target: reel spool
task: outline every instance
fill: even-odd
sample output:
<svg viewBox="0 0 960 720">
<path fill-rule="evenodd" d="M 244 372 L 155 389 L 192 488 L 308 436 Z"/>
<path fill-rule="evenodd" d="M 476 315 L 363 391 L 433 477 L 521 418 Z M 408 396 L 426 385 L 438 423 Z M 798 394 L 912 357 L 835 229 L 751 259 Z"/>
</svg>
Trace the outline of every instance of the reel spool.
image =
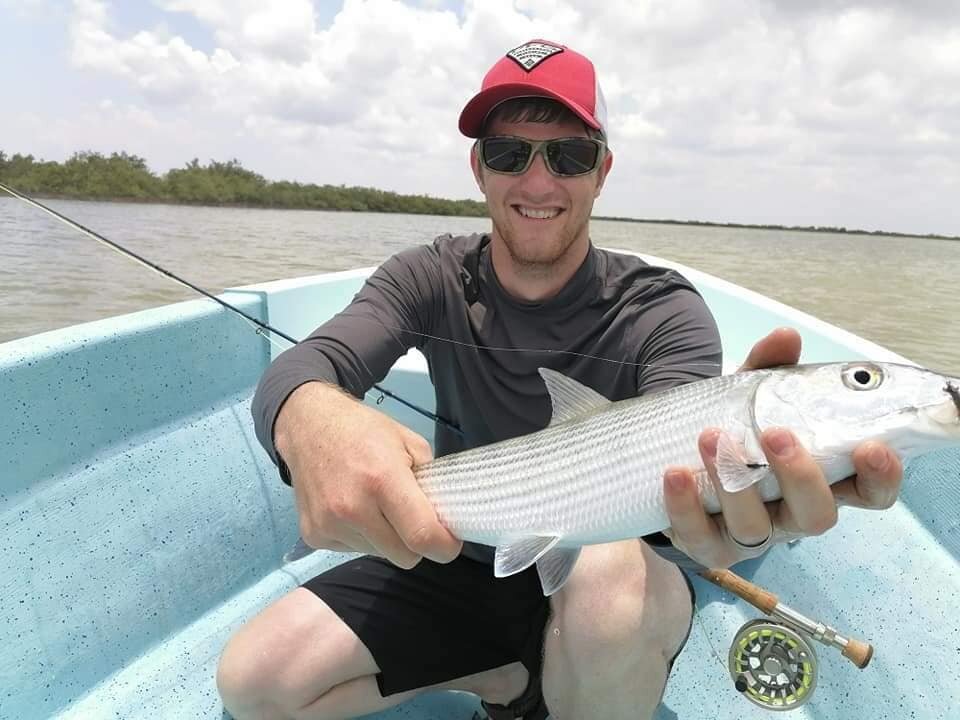
<svg viewBox="0 0 960 720">
<path fill-rule="evenodd" d="M 736 687 L 749 701 L 768 710 L 783 711 L 795 709 L 809 700 L 816 686 L 817 676 L 817 657 L 812 647 L 802 635 L 785 625 L 770 620 L 758 619 L 747 622 L 740 628 L 731 646 L 728 662 L 730 672 Z"/>
</svg>

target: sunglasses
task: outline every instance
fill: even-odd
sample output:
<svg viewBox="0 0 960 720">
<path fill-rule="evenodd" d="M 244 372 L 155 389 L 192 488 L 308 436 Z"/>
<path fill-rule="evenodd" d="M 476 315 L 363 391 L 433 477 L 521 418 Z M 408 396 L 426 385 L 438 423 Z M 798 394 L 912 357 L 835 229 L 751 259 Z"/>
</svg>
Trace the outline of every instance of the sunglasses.
<svg viewBox="0 0 960 720">
<path fill-rule="evenodd" d="M 588 174 L 596 170 L 604 154 L 605 142 L 596 139 L 583 137 L 573 137 L 536 141 L 510 136 L 493 136 L 479 139 L 476 145 L 479 157 L 486 168 L 496 173 L 516 175 L 524 173 L 529 167 L 535 155 L 541 153 L 550 172 L 558 177 L 571 177 Z"/>
</svg>

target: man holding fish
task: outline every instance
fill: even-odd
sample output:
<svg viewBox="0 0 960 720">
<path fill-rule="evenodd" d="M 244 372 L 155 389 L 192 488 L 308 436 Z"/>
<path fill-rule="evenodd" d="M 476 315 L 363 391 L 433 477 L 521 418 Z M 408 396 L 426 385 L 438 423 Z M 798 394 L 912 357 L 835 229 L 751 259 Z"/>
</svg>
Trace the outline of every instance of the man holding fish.
<svg viewBox="0 0 960 720">
<path fill-rule="evenodd" d="M 493 230 L 486 236 L 440 237 L 432 244 L 398 253 L 377 270 L 347 309 L 276 360 L 261 381 L 253 408 L 259 436 L 295 493 L 302 536 L 311 547 L 364 553 L 297 588 L 264 610 L 233 636 L 221 659 L 217 681 L 227 709 L 237 718 L 346 718 L 382 710 L 430 689 L 458 689 L 479 694 L 491 719 L 609 720 L 650 718 L 660 702 L 670 668 L 686 639 L 692 619 L 692 589 L 677 565 L 725 567 L 763 553 L 775 542 L 823 533 L 836 523 L 838 503 L 882 510 L 896 501 L 902 477 L 901 461 L 884 443 L 866 442 L 852 454 L 856 475 L 832 485 L 792 432 L 775 427 L 762 434 L 762 451 L 779 484 L 784 499 L 765 504 L 756 486 L 732 494 L 717 486 L 721 512 L 707 514 L 691 467 L 670 467 L 663 478 L 663 496 L 671 529 L 642 538 L 587 545 L 575 553 L 549 597 L 535 567 L 495 578 L 492 547 L 457 539 L 440 519 L 413 472 L 433 458 L 427 440 L 358 400 L 408 349 L 417 346 L 427 357 L 437 396 L 437 413 L 460 430 L 438 423 L 434 440 L 438 457 L 530 433 L 550 423 L 551 403 L 538 368 L 552 368 L 612 400 L 650 394 L 720 373 L 721 351 L 716 325 L 696 290 L 679 274 L 591 246 L 589 216 L 613 162 L 606 140 L 606 111 L 592 62 L 568 47 L 538 39 L 510 51 L 493 66 L 460 117 L 460 130 L 475 141 L 470 166 L 489 207 Z M 796 363 L 801 355 L 799 334 L 784 328 L 757 342 L 744 369 Z M 702 463 L 715 481 L 718 432 L 705 427 L 698 441 Z"/>
</svg>

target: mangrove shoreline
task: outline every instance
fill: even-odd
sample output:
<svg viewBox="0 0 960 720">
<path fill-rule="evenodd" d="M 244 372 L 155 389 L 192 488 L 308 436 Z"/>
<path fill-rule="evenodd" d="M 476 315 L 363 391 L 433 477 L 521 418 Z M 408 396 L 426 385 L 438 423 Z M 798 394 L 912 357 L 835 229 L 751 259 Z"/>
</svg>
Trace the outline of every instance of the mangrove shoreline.
<svg viewBox="0 0 960 720">
<path fill-rule="evenodd" d="M 182 167 L 158 176 L 150 171 L 143 158 L 122 152 L 109 155 L 80 151 L 64 162 L 38 160 L 31 155 L 8 155 L 0 150 L 0 181 L 18 191 L 39 198 L 243 208 L 396 213 L 475 217 L 488 217 L 486 203 L 469 199 L 455 200 L 419 195 L 406 195 L 365 187 L 353 187 L 269 180 L 245 168 L 235 159 L 225 162 L 211 161 L 204 166 L 195 158 Z M 946 240 L 960 240 L 958 236 L 850 229 L 845 227 L 799 226 L 605 216 L 593 216 L 593 220 L 735 229 L 846 234 Z"/>
</svg>

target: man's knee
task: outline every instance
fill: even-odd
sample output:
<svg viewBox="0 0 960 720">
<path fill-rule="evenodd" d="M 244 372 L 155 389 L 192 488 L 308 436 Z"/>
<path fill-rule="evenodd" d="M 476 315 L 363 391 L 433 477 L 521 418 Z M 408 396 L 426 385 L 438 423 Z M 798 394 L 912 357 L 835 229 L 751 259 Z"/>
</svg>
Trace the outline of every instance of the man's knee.
<svg viewBox="0 0 960 720">
<path fill-rule="evenodd" d="M 378 669 L 369 652 L 354 634 L 329 607 L 308 590 L 297 589 L 276 602 L 246 624 L 230 639 L 221 656 L 217 672 L 217 684 L 226 708 L 239 718 L 293 717 L 335 686 L 358 677 L 375 673 Z"/>
<path fill-rule="evenodd" d="M 679 650 L 687 634 L 691 620 L 692 606 L 689 590 L 678 567 L 661 559 L 641 542 L 599 546 L 590 554 L 585 547 L 583 558 L 589 562 L 581 569 L 578 563 L 577 573 L 558 595 L 554 605 L 554 621 L 550 626 L 559 637 L 566 633 L 570 642 L 563 645 L 588 664 L 614 652 L 618 657 L 650 657 L 654 652 L 668 662 Z"/>
<path fill-rule="evenodd" d="M 229 640 L 220 657 L 216 674 L 216 684 L 225 707 L 236 720 L 246 720 L 254 718 L 282 717 L 272 705 L 271 694 L 277 684 L 273 673 L 275 663 L 265 662 L 266 657 L 258 648 L 244 627 Z"/>
<path fill-rule="evenodd" d="M 238 720 L 293 718 L 300 709 L 330 688 L 317 689 L 324 678 L 307 676 L 299 670 L 303 662 L 302 646 L 294 640 L 296 619 L 290 618 L 291 627 L 282 628 L 270 622 L 270 633 L 261 615 L 243 627 L 229 640 L 220 657 L 216 675 L 216 683 L 225 707 Z"/>
<path fill-rule="evenodd" d="M 559 717 L 589 717 L 600 702 L 607 710 L 606 717 L 652 717 L 661 698 L 668 677 L 670 661 L 682 645 L 691 619 L 690 595 L 679 569 L 658 556 L 640 541 L 585 547 L 570 580 L 552 599 L 553 614 L 545 638 L 543 689 L 547 706 Z"/>
</svg>

